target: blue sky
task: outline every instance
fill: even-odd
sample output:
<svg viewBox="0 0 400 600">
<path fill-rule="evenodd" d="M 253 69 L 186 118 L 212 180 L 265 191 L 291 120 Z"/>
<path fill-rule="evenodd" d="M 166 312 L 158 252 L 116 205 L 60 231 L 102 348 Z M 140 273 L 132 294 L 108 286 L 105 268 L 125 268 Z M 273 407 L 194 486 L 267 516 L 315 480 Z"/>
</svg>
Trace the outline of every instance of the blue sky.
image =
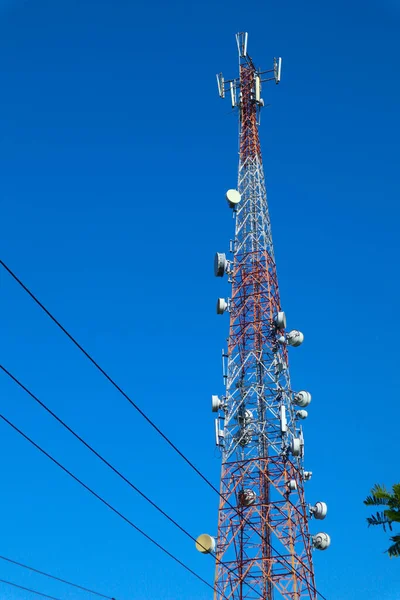
<svg viewBox="0 0 400 600">
<path fill-rule="evenodd" d="M 305 344 L 291 352 L 292 385 L 312 392 L 313 398 L 305 428 L 306 468 L 315 473 L 306 490 L 308 502 L 327 501 L 330 511 L 322 527 L 333 537 L 330 550 L 314 555 L 317 586 L 329 600 L 398 599 L 400 566 L 382 553 L 389 543 L 384 532 L 367 529 L 362 501 L 375 482 L 398 482 L 398 345 L 400 184 L 398 178 L 400 85 L 398 81 L 400 10 L 394 2 L 286 2 L 284 8 L 266 2 L 166 2 L 14 0 L 0 4 L 0 148 L 1 256 L 98 360 L 216 485 L 221 467 L 214 446 L 210 394 L 223 392 L 220 353 L 227 335 L 228 319 L 215 316 L 215 298 L 228 294 L 227 282 L 213 278 L 213 252 L 227 250 L 234 226 L 224 199 L 225 189 L 235 186 L 237 165 L 237 117 L 217 96 L 215 73 L 222 70 L 227 78 L 236 75 L 237 58 L 234 33 L 249 30 L 249 50 L 258 65 L 269 68 L 274 55 L 283 56 L 283 84 L 266 89 L 261 136 L 282 300 L 289 326 L 305 331 Z M 0 553 L 122 599 L 211 599 L 211 591 L 164 556 L 70 480 L 5 425 L 0 425 L 0 467 L 2 476 Z M 218 498 L 180 461 L 15 284 L 4 271 L 0 271 L 1 362 L 101 452 L 193 534 L 216 531 Z M 196 553 L 192 544 L 99 464 L 4 375 L 0 377 L 2 412 L 112 503 L 211 582 L 213 578 L 213 560 Z M 88 597 L 1 563 L 0 576 L 65 599 Z M 1 598 L 17 600 L 30 596 L 0 585 Z"/>
</svg>

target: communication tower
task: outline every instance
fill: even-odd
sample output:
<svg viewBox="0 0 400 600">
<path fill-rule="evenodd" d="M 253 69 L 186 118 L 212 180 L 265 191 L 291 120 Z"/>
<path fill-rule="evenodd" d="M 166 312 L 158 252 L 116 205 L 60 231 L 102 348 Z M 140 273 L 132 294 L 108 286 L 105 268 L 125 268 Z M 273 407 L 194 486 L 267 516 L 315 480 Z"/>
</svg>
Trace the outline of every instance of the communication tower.
<svg viewBox="0 0 400 600">
<path fill-rule="evenodd" d="M 299 600 L 317 599 L 312 560 L 312 549 L 325 550 L 331 543 L 327 533 L 309 534 L 309 519 L 323 520 L 327 513 L 327 504 L 318 501 L 313 507 L 305 503 L 304 486 L 313 474 L 303 468 L 304 448 L 303 422 L 308 416 L 307 408 L 311 401 L 310 392 L 293 390 L 290 382 L 288 358 L 289 347 L 299 347 L 305 338 L 299 330 L 286 331 L 286 316 L 282 309 L 279 292 L 258 129 L 260 112 L 263 106 L 262 85 L 269 81 L 281 82 L 281 58 L 274 58 L 273 69 L 262 71 L 256 68 L 247 51 L 248 33 L 237 33 L 236 38 L 239 55 L 239 78 L 225 80 L 222 74 L 217 75 L 219 95 L 223 98 L 228 94 L 233 107 L 238 109 L 240 153 L 237 189 L 229 189 L 225 197 L 235 217 L 235 238 L 230 244 L 230 254 L 216 253 L 214 267 L 216 277 L 227 276 L 232 286 L 231 298 L 217 300 L 217 314 L 229 313 L 230 325 L 227 351 L 223 353 L 225 394 L 212 396 L 212 411 L 218 414 L 215 423 L 216 444 L 222 449 L 222 464 L 218 529 L 217 536 L 202 534 L 195 545 L 202 553 L 215 553 L 216 565 L 214 600 L 272 599 Z"/>
</svg>

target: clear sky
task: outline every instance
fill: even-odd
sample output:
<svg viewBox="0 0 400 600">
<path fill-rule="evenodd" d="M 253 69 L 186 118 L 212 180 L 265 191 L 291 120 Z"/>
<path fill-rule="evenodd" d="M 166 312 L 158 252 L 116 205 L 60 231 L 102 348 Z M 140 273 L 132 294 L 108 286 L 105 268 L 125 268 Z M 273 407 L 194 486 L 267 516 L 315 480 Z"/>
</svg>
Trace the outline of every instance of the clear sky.
<svg viewBox="0 0 400 600">
<path fill-rule="evenodd" d="M 210 394 L 223 392 L 220 355 L 228 329 L 228 318 L 215 315 L 215 298 L 228 294 L 228 283 L 213 277 L 213 252 L 227 251 L 234 224 L 224 199 L 225 190 L 237 183 L 237 117 L 217 95 L 215 72 L 237 75 L 236 31 L 249 30 L 249 50 L 257 65 L 270 68 L 273 56 L 283 56 L 282 84 L 264 90 L 261 136 L 282 300 L 289 324 L 305 332 L 305 344 L 290 353 L 293 386 L 314 394 L 305 428 L 306 468 L 315 473 L 306 490 L 308 502 L 327 501 L 330 513 L 322 524 L 311 523 L 311 531 L 325 530 L 333 537 L 330 550 L 314 554 L 317 587 L 330 600 L 399 600 L 400 559 L 390 561 L 383 553 L 389 542 L 384 532 L 366 529 L 364 499 L 374 482 L 399 482 L 399 267 L 399 46 L 400 10 L 394 0 L 285 3 L 222 1 L 12 0 L 0 3 L 0 255 L 209 478 L 218 485 L 220 462 L 215 449 Z M 114 595 L 119 600 L 209 600 L 213 593 L 157 550 L 63 474 L 4 424 L 0 424 L 1 519 L 0 554 Z M 216 533 L 218 498 L 169 449 L 1 269 L 0 274 L 1 362 L 195 536 L 203 532 Z M 123 512 L 212 583 L 214 563 L 94 459 L 6 377 L 0 375 L 1 411 Z M 0 576 L 68 600 L 88 597 L 0 562 Z M 0 585 L 0 598 L 17 600 L 31 597 Z"/>
</svg>

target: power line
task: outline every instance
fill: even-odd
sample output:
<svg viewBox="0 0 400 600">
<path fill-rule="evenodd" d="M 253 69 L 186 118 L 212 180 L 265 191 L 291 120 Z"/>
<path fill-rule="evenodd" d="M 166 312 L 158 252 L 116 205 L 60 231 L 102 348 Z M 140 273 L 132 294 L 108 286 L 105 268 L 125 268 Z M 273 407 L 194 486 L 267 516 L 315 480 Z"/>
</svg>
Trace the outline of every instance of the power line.
<svg viewBox="0 0 400 600">
<path fill-rule="evenodd" d="M 172 559 L 204 584 L 214 591 L 214 587 L 159 543 L 135 524 L 85 483 L 70 471 L 51 455 L 9 420 L 4 415 L 0 414 L 0 418 L 32 445 L 68 475 L 78 483 L 92 495 L 139 533 Z"/>
<path fill-rule="evenodd" d="M 100 460 L 151 505 L 189 538 L 200 546 L 205 550 L 207 550 L 201 543 L 162 509 L 127 478 L 101 455 L 86 441 L 70 427 L 30 390 L 0 363 L 0 369 L 9 377 L 24 391 L 45 410 L 49 414 L 66 429 Z M 219 563 L 221 562 L 213 552 L 206 552 Z M 261 597 L 260 593 L 252 586 L 248 586 Z M 236 573 L 233 569 L 229 568 L 227 570 L 236 575 Z M 112 598 L 111 600 L 116 600 Z"/>
<path fill-rule="evenodd" d="M 66 329 L 39 300 L 6 264 L 0 258 L 0 263 L 3 267 L 34 301 L 61 330 L 86 357 L 114 387 L 132 406 L 145 420 L 190 467 L 219 495 L 219 491 L 208 479 L 183 453 L 152 420 L 129 396 L 116 382 L 95 360 Z"/>
<path fill-rule="evenodd" d="M 196 539 L 183 527 L 178 523 L 162 509 L 107 460 L 67 424 L 43 402 L 9 371 L 4 366 L 0 364 L 0 369 L 9 377 L 62 426 L 66 429 L 102 462 L 144 499 L 181 531 L 193 541 L 196 542 Z"/>
<path fill-rule="evenodd" d="M 117 600 L 113 597 L 111 597 L 85 587 L 80 585 L 50 574 L 19 562 L 9 558 L 0 555 L 0 560 L 7 561 L 7 562 L 18 566 L 46 577 L 60 582 L 81 590 L 109 600 Z"/>
<path fill-rule="evenodd" d="M 0 579 L 0 583 L 1 583 L 23 590 L 41 597 L 47 598 L 51 600 L 60 600 L 60 599 L 53 596 L 48 595 L 30 588 L 25 587 L 15 583 L 6 580 Z"/>
<path fill-rule="evenodd" d="M 144 419 L 168 444 L 200 477 L 211 489 L 233 509 L 239 514 L 238 510 L 198 468 L 185 455 L 136 403 L 130 397 L 81 345 L 33 293 L 4 262 L 0 258 L 0 264 L 33 300 L 58 327 L 114 387 L 131 405 Z M 274 547 L 266 538 L 264 540 L 275 553 L 302 581 L 309 583 L 301 573 L 291 565 L 289 561 L 280 553 Z M 249 521 L 240 515 L 243 521 L 257 534 L 261 535 L 257 528 Z M 323 600 L 328 599 L 312 585 L 310 584 L 311 589 Z M 299 559 L 300 564 L 306 569 L 309 570 L 307 566 Z"/>
</svg>

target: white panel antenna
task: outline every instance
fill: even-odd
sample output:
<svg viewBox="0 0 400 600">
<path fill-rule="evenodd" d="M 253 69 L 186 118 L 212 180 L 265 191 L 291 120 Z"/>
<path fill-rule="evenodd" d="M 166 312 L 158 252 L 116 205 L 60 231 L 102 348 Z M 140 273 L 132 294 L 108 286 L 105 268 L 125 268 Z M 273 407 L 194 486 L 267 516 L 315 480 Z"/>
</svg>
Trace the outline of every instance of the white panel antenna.
<svg viewBox="0 0 400 600">
<path fill-rule="evenodd" d="M 301 452 L 300 456 L 304 458 L 304 436 L 303 431 L 301 426 L 300 428 L 300 433 L 299 437 L 300 441 Z"/>
<path fill-rule="evenodd" d="M 257 75 L 255 77 L 255 99 L 257 103 L 260 103 L 261 97 L 261 84 L 260 77 L 261 76 Z"/>
<path fill-rule="evenodd" d="M 245 58 L 247 55 L 248 33 L 247 32 L 244 32 L 236 34 L 236 38 L 238 49 L 240 59 L 241 58 Z"/>
<path fill-rule="evenodd" d="M 280 82 L 281 78 L 282 58 L 280 57 L 274 59 L 274 75 L 276 84 L 278 84 Z"/>
<path fill-rule="evenodd" d="M 224 349 L 222 349 L 222 370 L 224 382 L 225 382 L 227 376 L 226 363 L 226 358 L 228 357 Z"/>
<path fill-rule="evenodd" d="M 230 84 L 230 88 L 231 98 L 232 108 L 235 108 L 237 104 L 236 91 L 236 86 L 235 82 L 231 81 Z"/>
<path fill-rule="evenodd" d="M 225 82 L 222 73 L 220 73 L 216 75 L 217 79 L 218 90 L 219 94 L 220 97 L 223 98 L 225 97 Z"/>
<path fill-rule="evenodd" d="M 216 417 L 215 422 L 215 437 L 216 445 L 219 446 L 223 446 L 224 444 L 224 440 L 225 434 L 223 429 L 220 429 L 219 423 L 220 419 Z"/>
<path fill-rule="evenodd" d="M 280 410 L 281 431 L 283 433 L 287 432 L 287 424 L 286 413 L 286 409 L 284 405 L 281 405 Z"/>
</svg>

